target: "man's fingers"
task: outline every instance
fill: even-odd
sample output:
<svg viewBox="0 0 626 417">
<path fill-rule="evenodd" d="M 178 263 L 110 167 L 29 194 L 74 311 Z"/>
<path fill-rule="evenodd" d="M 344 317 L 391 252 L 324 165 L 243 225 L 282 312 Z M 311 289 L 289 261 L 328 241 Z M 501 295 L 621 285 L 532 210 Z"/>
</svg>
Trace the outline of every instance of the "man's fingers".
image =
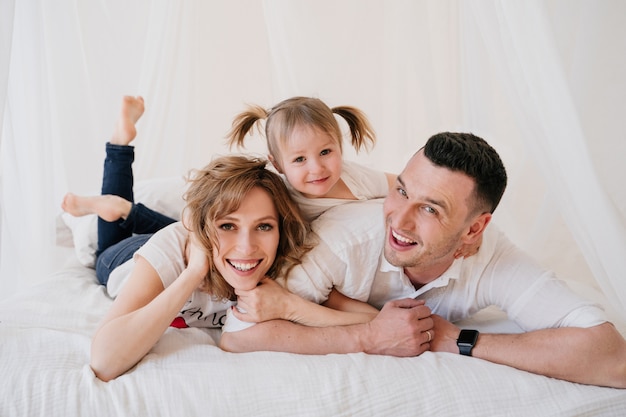
<svg viewBox="0 0 626 417">
<path fill-rule="evenodd" d="M 411 308 L 423 305 L 425 304 L 425 300 L 418 300 L 410 298 L 404 298 L 406 299 L 402 299 L 394 300 L 387 303 L 391 305 L 398 308 Z"/>
</svg>

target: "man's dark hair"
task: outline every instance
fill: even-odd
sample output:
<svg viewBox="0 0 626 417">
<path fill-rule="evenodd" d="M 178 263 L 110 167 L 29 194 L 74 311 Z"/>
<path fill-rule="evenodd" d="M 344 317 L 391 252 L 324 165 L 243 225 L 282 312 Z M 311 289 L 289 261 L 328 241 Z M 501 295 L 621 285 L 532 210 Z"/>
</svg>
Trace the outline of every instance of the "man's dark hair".
<svg viewBox="0 0 626 417">
<path fill-rule="evenodd" d="M 505 168 L 497 152 L 483 139 L 470 133 L 462 133 L 442 132 L 430 137 L 424 147 L 424 154 L 433 164 L 455 171 L 461 172 L 474 179 L 476 186 L 475 190 L 476 198 L 475 210 L 493 213 L 500 201 L 507 185 L 507 176 Z"/>
</svg>

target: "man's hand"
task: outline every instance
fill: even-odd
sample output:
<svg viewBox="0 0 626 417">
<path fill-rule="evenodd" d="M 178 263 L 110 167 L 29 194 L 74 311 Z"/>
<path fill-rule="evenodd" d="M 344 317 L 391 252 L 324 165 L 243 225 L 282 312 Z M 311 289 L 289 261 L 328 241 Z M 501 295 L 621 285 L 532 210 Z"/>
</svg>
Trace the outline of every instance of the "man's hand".
<svg viewBox="0 0 626 417">
<path fill-rule="evenodd" d="M 430 344 L 430 350 L 434 352 L 439 352 L 460 353 L 457 344 L 457 340 L 460 333 L 460 328 L 438 315 L 433 314 L 431 317 L 433 321 L 433 338 Z"/>
<path fill-rule="evenodd" d="M 367 331 L 362 341 L 365 353 L 398 356 L 416 356 L 430 349 L 430 341 L 435 335 L 433 328 L 433 321 L 430 308 L 426 306 L 422 300 L 406 299 L 387 302 L 376 318 L 367 324 Z"/>
</svg>

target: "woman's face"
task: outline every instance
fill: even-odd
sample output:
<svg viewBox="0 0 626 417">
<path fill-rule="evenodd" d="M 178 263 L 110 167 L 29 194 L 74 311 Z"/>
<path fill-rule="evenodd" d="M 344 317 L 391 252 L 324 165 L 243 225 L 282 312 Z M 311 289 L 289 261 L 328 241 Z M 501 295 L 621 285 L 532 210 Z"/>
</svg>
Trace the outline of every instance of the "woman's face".
<svg viewBox="0 0 626 417">
<path fill-rule="evenodd" d="M 279 222 L 279 216 L 272 198 L 264 189 L 255 186 L 244 199 L 239 209 L 215 221 L 215 227 L 220 248 L 213 248 L 213 259 L 215 266 L 229 284 L 236 289 L 246 290 L 253 289 L 265 275 L 272 265 L 275 259 L 280 237 Z"/>
</svg>

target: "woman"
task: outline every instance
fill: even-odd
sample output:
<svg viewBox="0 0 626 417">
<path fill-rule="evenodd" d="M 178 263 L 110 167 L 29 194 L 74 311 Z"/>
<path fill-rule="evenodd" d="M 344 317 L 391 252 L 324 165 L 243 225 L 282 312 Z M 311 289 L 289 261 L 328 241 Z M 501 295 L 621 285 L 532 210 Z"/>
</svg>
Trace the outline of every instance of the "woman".
<svg viewBox="0 0 626 417">
<path fill-rule="evenodd" d="M 184 222 L 176 222 L 156 232 L 134 255 L 134 265 L 128 279 L 93 337 L 91 367 L 99 378 L 106 381 L 116 377 L 135 365 L 154 345 L 169 326 L 219 327 L 227 308 L 235 304 L 234 289 L 252 289 L 266 276 L 272 276 L 294 265 L 307 248 L 305 243 L 308 228 L 280 178 L 265 168 L 266 161 L 240 156 L 217 158 L 193 177 L 185 195 Z"/>
<path fill-rule="evenodd" d="M 236 304 L 235 290 L 252 290 L 263 280 L 287 273 L 307 250 L 308 227 L 280 176 L 266 169 L 266 161 L 242 156 L 218 157 L 193 177 L 185 194 L 186 206 L 183 212 L 184 221 L 171 224 L 155 233 L 134 255 L 132 271 L 93 337 L 90 365 L 98 378 L 107 381 L 121 375 L 141 360 L 156 343 L 170 325 L 178 327 L 220 327 L 228 308 Z M 371 315 L 340 313 L 291 296 L 298 300 L 300 313 L 307 324 L 318 320 L 326 324 L 346 324 L 371 320 Z M 274 310 L 266 319 L 276 318 Z"/>
</svg>

